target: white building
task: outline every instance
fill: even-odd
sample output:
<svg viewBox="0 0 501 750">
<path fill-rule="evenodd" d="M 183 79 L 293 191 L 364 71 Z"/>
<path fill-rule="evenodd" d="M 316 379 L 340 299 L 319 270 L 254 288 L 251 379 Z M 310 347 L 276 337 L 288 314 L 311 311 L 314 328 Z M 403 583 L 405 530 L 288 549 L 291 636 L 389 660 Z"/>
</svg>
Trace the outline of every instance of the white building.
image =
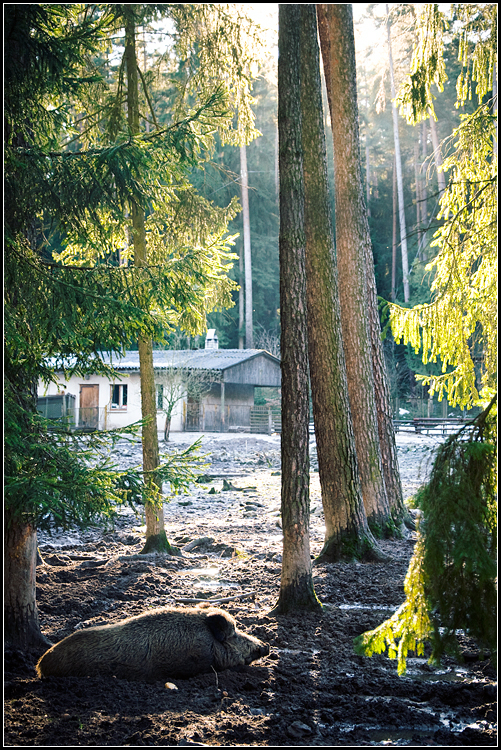
<svg viewBox="0 0 501 750">
<path fill-rule="evenodd" d="M 213 332 L 209 346 L 201 350 L 154 350 L 153 355 L 157 393 L 157 427 L 163 432 L 165 424 L 165 409 L 169 398 L 177 399 L 172 415 L 170 429 L 174 431 L 207 431 L 250 430 L 255 387 L 280 387 L 280 360 L 263 350 L 221 350 L 217 348 L 217 338 Z M 66 381 L 61 372 L 57 382 L 45 386 L 40 383 L 38 393 L 38 410 L 49 417 L 71 416 L 76 427 L 83 429 L 107 429 L 123 427 L 141 419 L 141 405 L 139 355 L 138 351 L 127 351 L 122 358 L 110 360 L 109 355 L 102 356 L 105 362 L 113 365 L 115 375 L 111 380 L 101 375 L 73 376 Z M 204 386 L 200 388 L 189 384 L 197 381 L 192 373 L 203 373 Z M 265 429 L 255 431 L 268 431 L 268 422 L 265 418 Z"/>
</svg>

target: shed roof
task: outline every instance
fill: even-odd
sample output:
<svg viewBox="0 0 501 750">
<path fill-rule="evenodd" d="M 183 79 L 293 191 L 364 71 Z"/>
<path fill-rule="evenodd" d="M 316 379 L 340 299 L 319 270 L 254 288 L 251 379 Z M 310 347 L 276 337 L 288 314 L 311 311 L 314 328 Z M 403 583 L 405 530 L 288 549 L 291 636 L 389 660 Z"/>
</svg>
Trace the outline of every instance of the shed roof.
<svg viewBox="0 0 501 750">
<path fill-rule="evenodd" d="M 197 350 L 153 350 L 153 363 L 155 369 L 163 369 L 170 368 L 179 369 L 183 368 L 204 370 L 220 372 L 222 381 L 230 382 L 251 383 L 255 385 L 265 385 L 275 386 L 280 384 L 280 360 L 264 350 L 258 349 L 201 349 Z M 118 371 L 134 371 L 139 370 L 139 351 L 126 351 L 124 356 L 119 358 L 103 355 L 103 361 L 112 365 Z M 247 376 L 242 372 L 247 369 Z"/>
</svg>

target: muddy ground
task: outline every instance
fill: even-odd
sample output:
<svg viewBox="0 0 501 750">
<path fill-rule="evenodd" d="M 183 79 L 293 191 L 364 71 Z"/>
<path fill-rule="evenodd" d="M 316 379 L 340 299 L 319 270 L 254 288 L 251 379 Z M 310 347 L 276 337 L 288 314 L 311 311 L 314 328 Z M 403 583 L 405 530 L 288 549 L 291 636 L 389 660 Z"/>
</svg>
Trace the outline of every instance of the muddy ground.
<svg viewBox="0 0 501 750">
<path fill-rule="evenodd" d="M 395 662 L 382 655 L 369 658 L 354 655 L 352 638 L 384 621 L 404 600 L 403 583 L 415 538 L 380 543 L 393 559 L 386 564 L 331 564 L 314 567 L 314 586 L 321 601 L 330 606 L 322 613 L 273 618 L 268 614 L 278 597 L 281 567 L 282 536 L 280 526 L 280 448 L 278 436 L 207 435 L 202 448 L 212 454 L 205 485 L 194 485 L 190 494 L 175 497 L 164 507 L 168 537 L 181 548 L 203 537 L 209 538 L 177 558 L 134 559 L 143 545 L 142 519 L 125 512 L 113 529 L 39 536 L 39 542 L 44 561 L 37 569 L 37 595 L 42 631 L 54 643 L 81 627 L 113 622 L 161 605 L 183 605 L 183 599 L 246 596 L 220 605 L 234 615 L 242 628 L 270 644 L 271 654 L 240 672 L 228 671 L 175 681 L 176 690 L 159 683 L 152 684 L 105 678 L 37 678 L 33 667 L 37 654 L 6 653 L 5 745 L 14 746 L 150 746 L 204 745 L 231 746 L 496 745 L 496 673 L 489 660 L 482 660 L 474 642 L 462 637 L 463 663 L 448 657 L 439 668 L 430 666 L 425 658 L 409 658 L 407 675 L 398 677 Z M 397 441 L 405 497 L 410 496 L 424 479 L 436 438 L 399 435 Z M 321 550 L 324 529 L 318 475 L 313 469 L 311 493 L 311 550 L 313 556 Z M 122 444 L 116 456 L 122 465 L 138 463 L 139 445 Z M 173 434 L 169 447 L 180 447 L 196 436 Z M 312 466 L 315 470 L 315 450 L 312 444 Z"/>
</svg>

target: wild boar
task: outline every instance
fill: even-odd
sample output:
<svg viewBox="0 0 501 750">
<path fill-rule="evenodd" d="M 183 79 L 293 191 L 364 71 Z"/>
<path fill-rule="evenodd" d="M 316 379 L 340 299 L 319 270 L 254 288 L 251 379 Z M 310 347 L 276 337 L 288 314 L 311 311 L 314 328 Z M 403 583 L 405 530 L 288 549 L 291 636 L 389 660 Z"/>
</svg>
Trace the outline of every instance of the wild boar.
<svg viewBox="0 0 501 750">
<path fill-rule="evenodd" d="M 111 624 L 76 631 L 52 647 L 42 656 L 37 665 L 38 676 L 91 676 L 108 675 L 131 680 L 148 681 L 163 680 L 168 677 L 185 678 L 214 669 L 218 671 L 247 665 L 269 653 L 269 646 L 256 638 L 239 630 L 233 617 L 223 610 L 215 608 L 161 608 Z"/>
</svg>

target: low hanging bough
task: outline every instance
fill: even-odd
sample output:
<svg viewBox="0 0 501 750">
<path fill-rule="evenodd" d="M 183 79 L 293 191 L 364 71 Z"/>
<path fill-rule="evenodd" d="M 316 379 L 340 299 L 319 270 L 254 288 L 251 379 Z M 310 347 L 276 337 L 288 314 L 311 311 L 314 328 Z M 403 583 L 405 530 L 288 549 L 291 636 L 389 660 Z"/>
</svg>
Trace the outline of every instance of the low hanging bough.
<svg viewBox="0 0 501 750">
<path fill-rule="evenodd" d="M 425 643 L 430 641 L 432 648 L 430 662 L 437 662 L 445 652 L 458 653 L 457 632 L 460 628 L 474 639 L 482 649 L 496 651 L 496 600 L 497 507 L 496 488 L 496 395 L 481 414 L 444 442 L 438 449 L 429 482 L 418 492 L 417 501 L 423 515 L 418 530 L 418 538 L 404 584 L 406 600 L 393 616 L 375 629 L 364 633 L 355 639 L 355 650 L 360 654 L 368 656 L 388 650 L 389 658 L 398 658 L 398 674 L 404 673 L 409 649 L 423 656 Z"/>
</svg>

